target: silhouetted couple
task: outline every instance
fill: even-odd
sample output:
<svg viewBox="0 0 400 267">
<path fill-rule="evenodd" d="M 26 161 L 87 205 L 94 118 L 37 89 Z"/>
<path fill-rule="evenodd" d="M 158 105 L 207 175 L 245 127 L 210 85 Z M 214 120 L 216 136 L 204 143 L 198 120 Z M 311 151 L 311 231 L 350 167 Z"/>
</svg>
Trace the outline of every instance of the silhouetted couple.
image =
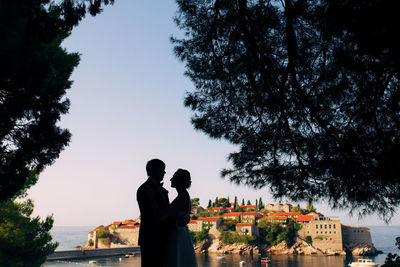
<svg viewBox="0 0 400 267">
<path fill-rule="evenodd" d="M 168 192 L 163 186 L 162 180 L 165 174 L 165 163 L 158 159 L 153 159 L 147 163 L 146 168 L 148 179 L 139 188 L 137 192 L 137 200 L 139 205 L 141 216 L 141 221 L 139 235 L 139 243 L 141 250 L 142 267 L 197 267 L 191 236 L 186 226 L 190 219 L 191 204 L 189 194 L 187 191 L 191 184 L 191 179 L 190 174 L 187 170 L 179 169 L 176 171 L 171 179 L 171 186 L 177 190 L 178 196 L 169 204 Z"/>
</svg>

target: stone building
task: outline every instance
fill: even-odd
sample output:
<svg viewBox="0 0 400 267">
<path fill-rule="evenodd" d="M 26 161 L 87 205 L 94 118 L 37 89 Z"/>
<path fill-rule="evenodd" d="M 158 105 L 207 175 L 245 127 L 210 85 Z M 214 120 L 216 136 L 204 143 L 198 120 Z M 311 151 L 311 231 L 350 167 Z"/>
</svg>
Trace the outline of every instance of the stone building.
<svg viewBox="0 0 400 267">
<path fill-rule="evenodd" d="M 138 244 L 138 239 L 140 226 L 138 225 L 120 225 L 113 233 L 114 239 L 120 241 L 117 243 L 121 243 L 125 245 L 132 246 L 137 246 Z"/>
<path fill-rule="evenodd" d="M 207 217 L 205 218 L 198 218 L 197 221 L 201 221 L 202 223 L 202 227 L 210 229 L 218 229 L 220 224 L 222 221 L 220 217 Z"/>
<path fill-rule="evenodd" d="M 346 225 L 342 225 L 343 244 L 345 248 L 362 247 L 373 247 L 373 245 L 370 232 L 370 228 L 366 227 L 353 227 Z"/>
<path fill-rule="evenodd" d="M 255 223 L 257 219 L 261 218 L 262 216 L 263 215 L 257 212 L 243 212 L 241 215 L 241 222 L 244 223 Z"/>
<path fill-rule="evenodd" d="M 272 216 L 285 216 L 290 219 L 291 218 L 295 219 L 302 214 L 300 213 L 302 212 L 271 212 L 267 215 Z"/>
<path fill-rule="evenodd" d="M 236 231 L 242 234 L 252 235 L 259 236 L 259 232 L 257 226 L 253 223 L 237 223 L 236 226 Z"/>
<path fill-rule="evenodd" d="M 202 221 L 200 220 L 190 220 L 190 221 L 187 226 L 188 226 L 188 229 L 193 232 L 201 231 L 202 229 Z"/>
<path fill-rule="evenodd" d="M 97 231 L 105 227 L 102 225 L 101 225 L 97 227 L 93 230 L 88 233 L 88 243 L 90 243 L 90 239 L 93 243 L 93 247 L 96 248 L 97 248 L 98 243 L 97 236 Z"/>
<path fill-rule="evenodd" d="M 265 209 L 272 212 L 290 212 L 291 210 L 292 205 L 290 204 L 284 204 L 278 203 L 280 204 L 269 204 L 265 205 Z"/>
<path fill-rule="evenodd" d="M 226 213 L 221 215 L 222 218 L 225 219 L 229 219 L 233 220 L 240 221 L 240 220 L 242 213 L 243 212 L 232 212 L 230 213 Z"/>
<path fill-rule="evenodd" d="M 311 215 L 301 215 L 295 220 L 302 224 L 302 228 L 298 232 L 299 237 L 304 239 L 309 235 L 312 239 L 312 245 L 317 248 L 322 250 L 343 251 L 343 243 L 341 222 L 337 219 L 333 219 L 326 217 L 320 219 L 316 219 Z"/>
</svg>

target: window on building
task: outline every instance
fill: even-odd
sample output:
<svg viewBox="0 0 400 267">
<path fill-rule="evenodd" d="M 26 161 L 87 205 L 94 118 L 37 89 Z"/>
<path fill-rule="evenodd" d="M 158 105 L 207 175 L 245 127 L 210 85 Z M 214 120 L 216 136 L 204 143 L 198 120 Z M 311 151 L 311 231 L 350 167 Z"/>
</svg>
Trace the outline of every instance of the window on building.
<svg viewBox="0 0 400 267">
<path fill-rule="evenodd" d="M 332 240 L 332 238 L 329 239 Z"/>
<path fill-rule="evenodd" d="M 333 226 L 334 230 L 336 227 L 335 223 Z"/>
<path fill-rule="evenodd" d="M 327 229 L 327 225 L 325 223 L 325 229 Z"/>
<path fill-rule="evenodd" d="M 331 229 L 331 225 L 329 225 L 329 229 Z"/>
<path fill-rule="evenodd" d="M 316 225 L 316 229 L 318 229 L 318 225 Z"/>
<path fill-rule="evenodd" d="M 318 234 L 318 231 L 316 231 L 316 234 Z"/>
<path fill-rule="evenodd" d="M 331 231 L 329 231 L 329 234 L 331 234 Z"/>
<path fill-rule="evenodd" d="M 336 234 L 336 231 L 334 231 L 334 234 Z"/>
</svg>

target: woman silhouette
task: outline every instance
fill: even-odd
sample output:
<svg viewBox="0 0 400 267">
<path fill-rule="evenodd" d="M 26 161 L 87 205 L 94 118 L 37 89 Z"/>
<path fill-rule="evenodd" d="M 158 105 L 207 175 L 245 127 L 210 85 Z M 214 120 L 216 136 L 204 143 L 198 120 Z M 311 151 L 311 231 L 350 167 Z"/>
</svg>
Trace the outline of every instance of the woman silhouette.
<svg viewBox="0 0 400 267">
<path fill-rule="evenodd" d="M 171 181 L 171 186 L 177 190 L 178 196 L 174 199 L 170 205 L 169 210 L 176 222 L 176 226 L 170 233 L 168 238 L 165 259 L 165 267 L 197 267 L 197 264 L 192 241 L 188 228 L 186 226 L 187 220 L 181 218 L 190 215 L 191 207 L 190 197 L 187 190 L 191 185 L 191 179 L 189 171 L 182 169 L 178 169 L 174 174 L 170 181 Z"/>
</svg>

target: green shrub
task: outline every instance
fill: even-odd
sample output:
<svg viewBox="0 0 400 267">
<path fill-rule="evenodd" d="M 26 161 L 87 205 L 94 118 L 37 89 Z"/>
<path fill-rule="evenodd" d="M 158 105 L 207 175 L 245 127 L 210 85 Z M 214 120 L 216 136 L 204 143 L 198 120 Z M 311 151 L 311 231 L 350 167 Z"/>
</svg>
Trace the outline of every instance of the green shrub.
<svg viewBox="0 0 400 267">
<path fill-rule="evenodd" d="M 94 244 L 93 240 L 91 239 L 89 239 L 88 244 L 89 246 L 93 246 Z"/>
<path fill-rule="evenodd" d="M 285 228 L 281 224 L 277 223 L 272 224 L 268 223 L 261 223 L 261 221 L 259 225 L 260 237 L 260 242 L 264 242 L 268 245 L 275 245 L 285 240 L 288 246 L 292 246 L 295 240 L 297 232 L 302 226 L 290 220 Z"/>
<path fill-rule="evenodd" d="M 108 228 L 103 227 L 103 228 L 97 231 L 96 233 L 96 237 L 100 239 L 101 238 L 109 238 L 111 235 L 108 229 Z"/>
<path fill-rule="evenodd" d="M 316 236 L 314 239 L 318 240 L 322 240 L 324 238 L 321 236 Z"/>
<path fill-rule="evenodd" d="M 312 237 L 310 236 L 306 236 L 305 241 L 310 245 L 312 245 Z"/>
<path fill-rule="evenodd" d="M 234 231 L 236 229 L 236 225 L 238 222 L 238 220 L 228 219 L 224 219 L 223 222 L 224 223 L 227 225 L 227 230 L 230 231 Z"/>
<path fill-rule="evenodd" d="M 192 239 L 193 243 L 198 243 L 208 238 L 209 229 L 205 228 L 203 229 L 201 230 L 203 231 L 195 232 L 190 232 L 191 234 Z"/>
<path fill-rule="evenodd" d="M 221 230 L 220 232 L 221 234 L 220 241 L 225 244 L 231 244 L 238 243 L 251 244 L 255 243 L 256 239 L 256 236 L 242 235 L 236 232 L 230 231 L 225 231 Z"/>
</svg>

